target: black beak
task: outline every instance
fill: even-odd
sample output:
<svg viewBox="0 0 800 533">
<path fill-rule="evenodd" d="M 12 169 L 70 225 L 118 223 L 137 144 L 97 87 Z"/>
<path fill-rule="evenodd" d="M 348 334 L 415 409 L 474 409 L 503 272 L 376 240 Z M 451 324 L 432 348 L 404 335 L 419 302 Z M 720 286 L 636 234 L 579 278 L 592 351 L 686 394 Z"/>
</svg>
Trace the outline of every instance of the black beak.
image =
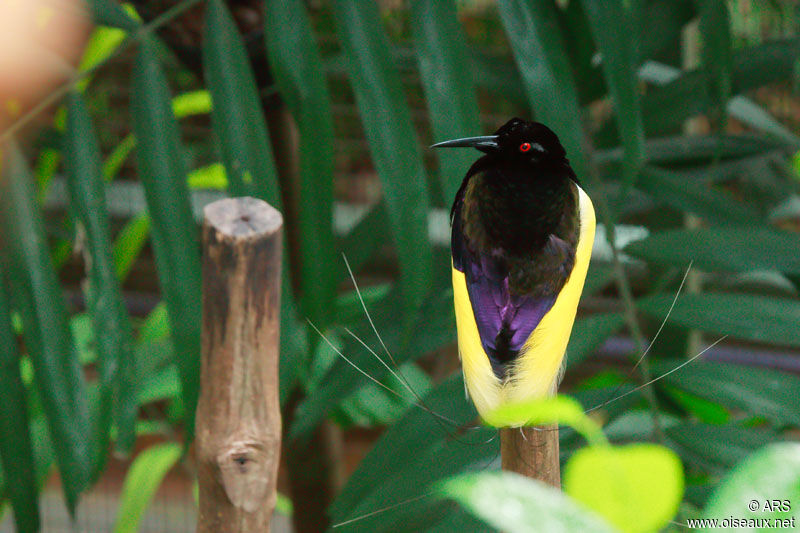
<svg viewBox="0 0 800 533">
<path fill-rule="evenodd" d="M 491 135 L 487 136 L 480 136 L 463 138 L 445 141 L 431 145 L 430 148 L 451 147 L 472 147 L 484 152 L 488 152 L 498 148 L 497 135 Z"/>
</svg>

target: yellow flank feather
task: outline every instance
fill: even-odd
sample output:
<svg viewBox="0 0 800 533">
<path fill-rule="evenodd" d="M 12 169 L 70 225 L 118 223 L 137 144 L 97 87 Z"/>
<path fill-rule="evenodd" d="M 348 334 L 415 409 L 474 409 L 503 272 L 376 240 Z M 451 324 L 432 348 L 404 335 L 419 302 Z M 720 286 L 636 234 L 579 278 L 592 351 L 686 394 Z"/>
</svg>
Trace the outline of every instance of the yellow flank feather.
<svg viewBox="0 0 800 533">
<path fill-rule="evenodd" d="M 466 384 L 470 395 L 480 415 L 487 423 L 492 424 L 489 414 L 502 405 L 530 400 L 555 393 L 558 383 L 565 353 L 571 332 L 589 264 L 595 232 L 595 215 L 591 200 L 579 186 L 579 201 L 580 231 L 573 270 L 552 307 L 545 315 L 527 340 L 517 360 L 508 368 L 507 377 L 503 382 L 496 377 L 482 345 L 469 297 L 464 273 L 453 268 L 452 272 L 458 344 Z M 514 426 L 527 424 L 527 420 L 519 420 Z"/>
</svg>

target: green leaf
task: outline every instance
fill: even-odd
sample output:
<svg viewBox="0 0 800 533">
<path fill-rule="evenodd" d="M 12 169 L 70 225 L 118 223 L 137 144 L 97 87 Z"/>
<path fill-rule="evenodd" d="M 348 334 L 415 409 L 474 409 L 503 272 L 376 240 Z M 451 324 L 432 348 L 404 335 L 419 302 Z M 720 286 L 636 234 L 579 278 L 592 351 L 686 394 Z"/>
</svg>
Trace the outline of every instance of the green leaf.
<svg viewBox="0 0 800 533">
<path fill-rule="evenodd" d="M 779 425 L 791 424 L 800 427 L 800 414 L 797 410 L 797 399 L 800 394 L 800 379 L 794 375 L 770 369 L 716 362 L 696 361 L 682 369 L 665 376 L 664 381 L 671 385 L 696 395 L 732 408 L 741 409 L 750 414 L 763 417 Z M 659 375 L 677 367 L 679 361 L 660 361 L 653 365 L 653 372 Z"/>
<path fill-rule="evenodd" d="M 337 247 L 347 259 L 354 273 L 358 272 L 362 266 L 376 254 L 380 247 L 387 239 L 389 222 L 387 210 L 384 203 L 380 202 L 373 207 L 347 234 L 338 240 Z M 344 261 L 336 261 L 339 266 L 339 279 L 350 280 Z"/>
<path fill-rule="evenodd" d="M 800 304 L 797 300 L 741 294 L 713 293 L 704 294 L 685 294 L 678 299 L 668 321 L 686 328 L 698 329 L 721 335 L 728 335 L 735 338 L 764 342 L 779 346 L 800 346 Z M 668 309 L 674 297 L 665 293 L 644 298 L 637 302 L 637 307 L 658 320 L 662 319 L 664 310 Z"/>
<path fill-rule="evenodd" d="M 100 393 L 94 420 L 97 446 L 92 478 L 96 479 L 104 468 L 112 416 L 118 430 L 117 448 L 128 452 L 135 441 L 134 426 L 138 407 L 135 401 L 135 370 L 133 358 L 133 336 L 131 323 L 123 298 L 112 256 L 108 214 L 105 199 L 105 190 L 100 171 L 100 150 L 88 112 L 81 96 L 72 92 L 67 101 L 68 116 L 63 150 L 67 172 L 67 184 L 72 210 L 86 233 L 87 296 L 88 306 L 92 317 L 97 358 L 98 380 Z"/>
<path fill-rule="evenodd" d="M 468 474 L 453 479 L 444 484 L 442 489 L 445 494 L 457 501 L 468 510 L 497 529 L 511 533 L 531 533 L 545 531 L 554 533 L 583 532 L 608 532 L 615 531 L 603 519 L 579 505 L 555 488 L 510 472 L 487 472 L 479 474 Z"/>
<path fill-rule="evenodd" d="M 122 284 L 126 280 L 135 262 L 144 248 L 150 235 L 151 220 L 148 212 L 142 212 L 130 219 L 120 231 L 117 236 L 114 242 L 112 251 L 116 274 Z"/>
<path fill-rule="evenodd" d="M 23 319 L 25 344 L 35 370 L 38 395 L 52 435 L 68 509 L 73 513 L 79 494 L 89 486 L 94 444 L 91 438 L 87 391 L 84 377 L 68 326 L 67 314 L 57 277 L 47 247 L 42 218 L 36 207 L 32 178 L 22 155 L 16 145 L 7 144 L 3 154 L 4 179 L 0 183 L 0 214 L 3 218 L 0 228 L 7 244 L 10 267 L 8 272 L 16 306 Z"/>
<path fill-rule="evenodd" d="M 602 59 L 603 71 L 615 111 L 624 149 L 623 178 L 624 191 L 633 184 L 644 161 L 644 130 L 640 104 L 636 63 L 638 51 L 637 33 L 632 23 L 633 13 L 623 0 L 583 0 L 583 5 Z"/>
<path fill-rule="evenodd" d="M 728 194 L 714 189 L 708 185 L 689 180 L 676 173 L 650 166 L 642 168 L 642 176 L 637 185 L 642 189 L 651 194 L 653 198 L 679 210 L 690 212 L 714 224 L 726 225 L 743 224 L 751 224 L 759 222 L 761 218 L 755 211 L 746 204 L 736 201 Z"/>
<path fill-rule="evenodd" d="M 132 463 L 124 481 L 120 498 L 120 504 L 114 529 L 114 533 L 134 533 L 139 531 L 139 525 L 146 510 L 166 474 L 180 459 L 182 452 L 182 447 L 175 443 L 166 443 L 152 446 L 141 452 Z"/>
<path fill-rule="evenodd" d="M 214 130 L 220 146 L 230 193 L 235 196 L 249 195 L 263 199 L 277 209 L 281 209 L 281 201 L 271 145 L 257 88 L 243 41 L 227 8 L 220 0 L 211 0 L 207 3 L 206 28 L 203 48 L 204 68 L 207 85 L 213 101 L 211 116 Z M 280 398 L 284 401 L 294 381 L 296 368 L 305 350 L 305 330 L 297 321 L 297 313 L 289 279 L 288 253 L 283 253 L 281 311 Z M 190 405 L 189 413 L 195 411 Z"/>
<path fill-rule="evenodd" d="M 564 39 L 559 28 L 556 4 L 552 1 L 522 2 L 503 0 L 498 5 L 502 21 L 519 71 L 525 86 L 529 103 L 536 115 L 537 120 L 546 124 L 556 132 L 565 148 L 572 166 L 579 177 L 588 176 L 588 166 L 583 150 L 583 132 L 581 114 L 571 66 L 565 51 Z"/>
<path fill-rule="evenodd" d="M 413 402 L 413 398 L 399 398 L 373 383 L 369 383 L 341 403 L 335 415 L 336 421 L 345 426 L 352 425 L 367 427 L 392 424 Z M 431 388 L 431 378 L 414 363 L 405 363 L 395 372 L 403 378 L 403 382 L 392 376 L 386 376 L 382 381 L 386 386 L 396 391 L 404 390 L 406 384 L 420 396 L 427 394 Z"/>
<path fill-rule="evenodd" d="M 727 115 L 725 111 L 731 92 L 733 63 L 730 20 L 727 6 L 724 0 L 695 0 L 699 7 L 699 26 L 702 42 L 702 66 L 706 73 L 713 115 L 719 122 L 717 129 L 724 130 Z"/>
<path fill-rule="evenodd" d="M 382 28 L 377 4 L 369 2 L 352 2 L 344 0 L 334 0 L 333 5 L 337 32 L 346 56 L 351 81 L 374 163 L 380 177 L 392 233 L 400 265 L 400 279 L 408 321 L 411 313 L 419 307 L 430 288 L 432 279 L 432 255 L 428 232 L 428 217 L 429 203 L 424 170 L 416 136 L 404 98 L 400 81 L 390 55 L 390 44 Z"/>
<path fill-rule="evenodd" d="M 440 441 L 447 438 L 448 433 L 475 420 L 477 415 L 473 406 L 463 395 L 464 385 L 461 373 L 456 372 L 435 387 L 421 402 L 428 410 L 417 407 L 410 407 L 400 420 L 387 429 L 361 462 L 331 506 L 330 513 L 333 522 L 337 523 L 353 516 L 353 510 L 380 487 L 386 484 L 387 488 L 396 489 L 387 481 L 409 465 L 417 456 L 425 454 Z M 468 431 L 463 437 L 470 442 L 478 442 Z"/>
<path fill-rule="evenodd" d="M 779 435 L 771 429 L 755 428 L 748 428 L 733 424 L 721 425 L 715 425 L 696 423 L 683 423 L 667 428 L 666 433 L 672 446 L 687 462 L 715 472 L 724 472 L 759 448 L 777 440 Z"/>
<path fill-rule="evenodd" d="M 664 388 L 673 400 L 679 404 L 691 415 L 697 418 L 699 421 L 715 425 L 721 425 L 727 423 L 731 417 L 730 411 L 720 404 L 708 400 L 680 389 L 666 386 Z"/>
<path fill-rule="evenodd" d="M 775 270 L 788 274 L 800 274 L 800 258 L 797 253 L 800 237 L 795 233 L 779 231 L 767 228 L 734 227 L 732 228 L 707 228 L 687 230 L 683 229 L 653 233 L 643 240 L 630 243 L 625 249 L 625 253 L 653 262 L 684 267 L 693 261 L 693 266 L 699 270 L 737 272 L 755 270 Z"/>
<path fill-rule="evenodd" d="M 398 322 L 397 313 L 400 297 L 395 292 L 369 311 L 376 327 L 393 357 L 395 363 L 399 365 L 435 350 L 453 341 L 455 332 L 453 315 L 452 292 L 448 290 L 440 292 L 424 302 L 419 313 L 413 316 L 414 320 L 410 329 Z M 324 378 L 325 386 L 304 400 L 298 408 L 293 425 L 290 429 L 290 438 L 296 438 L 307 433 L 343 399 L 366 383 L 367 378 L 343 359 L 338 358 Z M 356 340 L 347 335 L 341 353 L 365 373 L 380 381 L 389 371 Z M 350 329 L 368 344 L 375 346 L 374 350 L 386 360 L 379 343 L 372 341 L 375 337 L 366 319 L 362 319 Z"/>
<path fill-rule="evenodd" d="M 207 90 L 198 90 L 175 96 L 172 101 L 172 108 L 176 118 L 180 119 L 191 116 L 207 114 L 211 112 L 212 106 L 212 101 L 211 96 Z"/>
<path fill-rule="evenodd" d="M 684 485 L 682 465 L 677 456 L 668 449 L 658 445 L 641 443 L 621 447 L 591 446 L 577 451 L 567 463 L 564 474 L 564 489 L 567 494 L 596 512 L 623 531 L 632 533 L 656 531 L 667 525 L 675 515 L 682 498 Z"/>
<path fill-rule="evenodd" d="M 223 162 L 226 167 L 230 193 L 234 196 L 253 196 L 263 199 L 279 210 L 281 205 L 273 157 L 262 106 L 244 45 L 229 11 L 220 0 L 210 0 L 206 5 L 206 27 L 203 46 L 203 60 L 206 82 L 213 102 L 211 113 L 214 130 L 220 146 Z"/>
<path fill-rule="evenodd" d="M 102 171 L 105 181 L 111 181 L 116 177 L 126 160 L 137 144 L 136 137 L 130 134 L 121 141 L 107 157 L 104 162 Z"/>
<path fill-rule="evenodd" d="M 187 178 L 187 182 L 190 189 L 203 189 L 226 190 L 228 186 L 228 182 L 226 172 L 224 166 L 218 162 L 213 164 L 193 170 L 189 174 Z"/>
<path fill-rule="evenodd" d="M 715 159 L 743 158 L 748 156 L 761 155 L 767 152 L 781 148 L 781 144 L 773 140 L 760 135 L 746 134 L 738 135 L 723 135 L 663 137 L 649 140 L 644 144 L 648 162 L 652 165 L 707 165 Z M 622 156 L 622 150 L 618 148 L 604 150 L 599 150 L 594 154 L 598 163 L 607 164 L 618 163 Z"/>
<path fill-rule="evenodd" d="M 684 74 L 672 82 L 648 92 L 643 101 L 644 120 L 648 132 L 660 133 L 678 128 L 689 117 L 706 111 L 711 104 L 709 93 L 705 83 L 705 71 L 698 69 Z M 734 53 L 731 94 L 740 94 L 776 81 L 790 80 L 793 73 L 794 65 L 800 54 L 800 38 L 795 37 L 766 42 L 760 45 L 742 48 Z"/>
<path fill-rule="evenodd" d="M 329 92 L 309 19 L 301 0 L 266 0 L 266 8 L 269 16 L 264 18 L 267 51 L 273 76 L 294 118 L 299 131 L 300 167 L 299 197 L 303 199 L 298 204 L 301 261 L 300 268 L 303 314 L 319 328 L 325 329 L 330 321 L 337 287 L 337 274 L 333 232 L 334 135 Z"/>
<path fill-rule="evenodd" d="M 793 528 L 800 519 L 800 508 L 797 504 L 800 499 L 800 444 L 793 442 L 773 444 L 762 449 L 741 462 L 719 485 L 711 496 L 703 513 L 705 517 L 719 519 L 738 517 L 749 519 L 762 519 L 781 520 L 787 529 Z M 773 527 L 757 529 L 751 527 L 750 531 L 774 531 L 776 526 L 773 522 Z M 755 511 L 749 510 L 749 503 L 755 501 L 757 505 Z"/>
<path fill-rule="evenodd" d="M 461 32 L 455 2 L 435 0 L 413 0 L 410 4 L 411 27 L 414 37 L 417 58 L 433 132 L 433 141 L 437 142 L 481 134 L 478 105 L 473 79 L 469 67 L 469 57 L 465 39 Z M 436 155 L 440 163 L 439 173 L 444 202 L 447 206 L 452 202 L 465 174 L 475 159 L 475 155 L 468 150 L 437 150 Z"/>
<path fill-rule="evenodd" d="M 178 366 L 181 377 L 183 400 L 188 414 L 185 421 L 187 443 L 192 439 L 195 407 L 198 396 L 201 310 L 201 277 L 198 232 L 190 205 L 183 156 L 184 152 L 180 142 L 177 123 L 171 108 L 169 92 L 164 74 L 155 58 L 150 40 L 143 40 L 134 67 L 131 88 L 131 107 L 133 130 L 138 140 L 137 159 L 140 178 L 144 187 L 151 223 L 152 242 L 162 293 L 168 309 Z"/>
<path fill-rule="evenodd" d="M 513 403 L 508 403 L 486 414 L 483 421 L 495 427 L 509 427 L 545 425 L 553 424 L 569 426 L 579 433 L 591 444 L 605 444 L 606 440 L 600 427 L 584 413 L 583 406 L 575 400 L 567 396 L 560 395 L 555 397 L 549 397 Z"/>
<path fill-rule="evenodd" d="M 605 340 L 621 328 L 625 321 L 624 314 L 620 312 L 613 312 L 609 313 L 598 313 L 587 317 L 576 319 L 566 353 L 566 364 L 568 370 L 578 365 L 597 350 Z"/>
<path fill-rule="evenodd" d="M 14 510 L 14 519 L 17 531 L 24 532 L 39 531 L 38 489 L 35 475 L 33 451 L 30 432 L 26 390 L 20 377 L 19 355 L 17 348 L 17 340 L 11 327 L 10 300 L 6 285 L 7 282 L 4 269 L 0 269 L 0 463 L 2 467 L 4 494 L 9 499 Z"/>
<path fill-rule="evenodd" d="M 113 0 L 89 0 L 88 3 L 93 15 L 95 23 L 101 25 L 114 27 L 122 29 L 128 32 L 133 32 L 138 30 L 140 25 L 138 21 L 129 15 L 123 7 L 117 2 Z"/>
</svg>

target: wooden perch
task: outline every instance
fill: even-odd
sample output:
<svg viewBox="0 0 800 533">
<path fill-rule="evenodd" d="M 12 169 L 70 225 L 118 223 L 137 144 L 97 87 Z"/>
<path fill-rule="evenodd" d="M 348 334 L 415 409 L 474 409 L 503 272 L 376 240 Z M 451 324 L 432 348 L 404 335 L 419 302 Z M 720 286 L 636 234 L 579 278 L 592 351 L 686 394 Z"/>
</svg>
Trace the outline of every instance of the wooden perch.
<svg viewBox="0 0 800 533">
<path fill-rule="evenodd" d="M 539 427 L 506 428 L 500 429 L 501 447 L 501 461 L 503 470 L 510 471 L 541 481 L 560 489 L 559 436 L 558 426 L 541 426 Z"/>
<path fill-rule="evenodd" d="M 281 438 L 278 379 L 280 278 L 282 227 L 282 215 L 264 201 L 246 197 L 220 200 L 205 207 L 203 231 L 203 309 L 201 387 L 196 416 L 196 449 L 199 489 L 198 533 L 267 532 L 276 500 L 276 486 Z"/>
</svg>

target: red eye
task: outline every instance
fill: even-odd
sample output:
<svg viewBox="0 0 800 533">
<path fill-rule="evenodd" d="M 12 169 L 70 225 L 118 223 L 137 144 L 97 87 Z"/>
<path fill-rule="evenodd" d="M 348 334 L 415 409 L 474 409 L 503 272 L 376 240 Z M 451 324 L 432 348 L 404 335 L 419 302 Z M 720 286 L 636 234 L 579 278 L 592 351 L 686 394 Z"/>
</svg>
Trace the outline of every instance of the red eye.
<svg viewBox="0 0 800 533">
<path fill-rule="evenodd" d="M 519 150 L 522 152 L 528 152 L 531 148 L 531 144 L 527 142 L 520 144 Z"/>
</svg>

